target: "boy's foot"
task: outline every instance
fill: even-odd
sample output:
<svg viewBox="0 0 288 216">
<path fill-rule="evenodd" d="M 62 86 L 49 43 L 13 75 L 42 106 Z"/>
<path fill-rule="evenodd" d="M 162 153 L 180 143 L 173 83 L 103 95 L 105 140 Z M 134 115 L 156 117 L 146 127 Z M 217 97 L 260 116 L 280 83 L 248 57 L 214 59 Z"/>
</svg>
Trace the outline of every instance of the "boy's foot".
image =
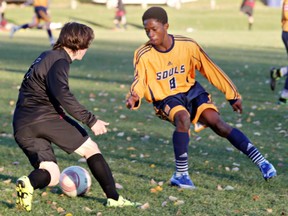
<svg viewBox="0 0 288 216">
<path fill-rule="evenodd" d="M 17 27 L 16 26 L 12 26 L 11 30 L 10 31 L 10 38 L 13 38 L 14 34 L 17 30 Z"/>
<path fill-rule="evenodd" d="M 277 172 L 273 165 L 270 163 L 268 162 L 270 161 L 265 160 L 265 161 L 260 164 L 259 163 L 259 168 L 262 173 L 263 176 L 266 181 L 269 179 L 270 179 L 276 176 L 277 174 Z"/>
<path fill-rule="evenodd" d="M 195 185 L 193 183 L 188 174 L 182 174 L 178 176 L 174 173 L 170 180 L 172 186 L 177 186 L 184 189 L 196 189 Z"/>
<path fill-rule="evenodd" d="M 53 47 L 55 43 L 54 39 L 52 38 L 49 39 L 50 43 L 50 46 Z"/>
<path fill-rule="evenodd" d="M 270 87 L 272 91 L 274 91 L 276 86 L 276 82 L 279 78 L 279 73 L 276 68 L 273 67 L 270 71 Z"/>
<path fill-rule="evenodd" d="M 27 176 L 23 176 L 17 180 L 16 183 L 16 190 L 17 194 L 16 203 L 17 207 L 24 209 L 27 211 L 31 211 L 32 207 L 32 201 L 34 189 L 31 184 L 29 179 Z"/>
<path fill-rule="evenodd" d="M 115 200 L 111 198 L 108 198 L 107 201 L 106 206 L 109 207 L 128 207 L 126 206 L 138 207 L 142 205 L 142 204 L 137 202 L 133 202 L 129 200 L 125 199 L 121 196 L 119 196 L 118 200 Z"/>
</svg>

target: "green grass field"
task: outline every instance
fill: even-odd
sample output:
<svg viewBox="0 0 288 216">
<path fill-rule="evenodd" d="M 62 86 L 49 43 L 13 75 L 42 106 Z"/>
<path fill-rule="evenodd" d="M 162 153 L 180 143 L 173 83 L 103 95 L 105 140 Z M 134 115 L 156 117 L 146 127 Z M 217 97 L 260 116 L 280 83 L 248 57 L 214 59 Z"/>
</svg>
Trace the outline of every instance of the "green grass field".
<svg viewBox="0 0 288 216">
<path fill-rule="evenodd" d="M 247 17 L 239 12 L 240 0 L 217 0 L 216 10 L 210 10 L 210 0 L 201 0 L 186 4 L 179 10 L 165 7 L 169 13 L 170 33 L 192 37 L 202 45 L 208 54 L 234 81 L 243 97 L 244 112 L 241 116 L 234 113 L 222 94 L 198 74 L 198 79 L 212 95 L 215 102 L 219 108 L 223 119 L 232 125 L 240 128 L 275 166 L 278 172 L 278 177 L 268 182 L 264 181 L 258 168 L 244 155 L 233 149 L 229 142 L 217 136 L 209 128 L 196 134 L 191 127 L 191 139 L 189 149 L 190 175 L 198 189 L 190 191 L 169 187 L 169 180 L 174 170 L 174 160 L 171 136 L 174 129 L 172 125 L 155 118 L 151 104 L 143 102 L 140 110 L 132 112 L 125 108 L 125 97 L 133 77 L 132 59 L 134 50 L 148 39 L 141 25 L 141 17 L 144 11 L 140 6 L 127 6 L 128 31 L 112 31 L 114 11 L 102 5 L 90 4 L 79 4 L 76 10 L 70 9 L 69 1 L 53 0 L 50 10 L 54 22 L 78 21 L 90 25 L 95 31 L 95 40 L 82 61 L 72 63 L 70 81 L 72 91 L 84 105 L 101 119 L 110 122 L 109 131 L 106 135 L 92 138 L 98 143 L 113 172 L 116 182 L 124 187 L 118 192 L 126 198 L 150 205 L 147 209 L 124 208 L 120 209 L 108 209 L 103 206 L 105 197 L 98 183 L 93 178 L 91 191 L 85 197 L 71 198 L 62 195 L 58 187 L 35 191 L 32 213 L 18 211 L 15 207 L 15 182 L 18 177 L 29 174 L 32 168 L 27 159 L 13 139 L 11 123 L 19 86 L 23 76 L 33 60 L 43 51 L 50 48 L 46 32 L 41 30 L 22 30 L 16 33 L 13 39 L 9 39 L 9 32 L 0 32 L 0 124 L 0 216 L 21 215 L 75 215 L 132 216 L 136 215 L 159 216 L 205 216 L 240 215 L 238 216 L 288 215 L 288 179 L 287 168 L 288 144 L 287 139 L 288 107 L 275 105 L 284 83 L 284 79 L 279 81 L 275 92 L 271 92 L 269 85 L 269 71 L 272 66 L 287 65 L 287 58 L 281 39 L 281 9 L 265 7 L 259 0 L 255 8 L 255 24 L 252 31 L 248 31 Z M 23 8 L 10 4 L 5 15 L 9 22 L 19 25 L 30 21 L 33 11 L 31 7 Z M 81 158 L 75 154 L 68 155 L 55 147 L 59 165 L 62 170 L 68 166 L 79 165 L 88 169 L 86 163 L 77 162 Z M 151 189 L 157 187 L 153 182 L 162 184 L 162 190 L 152 194 Z M 59 30 L 53 32 L 56 38 Z M 236 166 L 239 170 L 233 171 Z"/>
</svg>

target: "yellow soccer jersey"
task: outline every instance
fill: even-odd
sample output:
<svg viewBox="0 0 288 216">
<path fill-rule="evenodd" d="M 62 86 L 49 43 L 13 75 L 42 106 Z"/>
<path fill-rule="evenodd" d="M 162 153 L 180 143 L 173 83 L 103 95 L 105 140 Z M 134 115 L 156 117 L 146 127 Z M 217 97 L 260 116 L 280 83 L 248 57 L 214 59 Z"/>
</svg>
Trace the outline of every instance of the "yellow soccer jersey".
<svg viewBox="0 0 288 216">
<path fill-rule="evenodd" d="M 283 2 L 282 9 L 282 20 L 281 18 L 282 24 L 282 30 L 288 32 L 288 0 L 284 0 Z"/>
<path fill-rule="evenodd" d="M 182 92 L 186 92 L 195 84 L 196 69 L 213 85 L 225 94 L 227 100 L 239 99 L 241 97 L 233 83 L 225 73 L 213 62 L 199 45 L 195 41 L 190 38 L 176 35 L 170 35 L 173 39 L 173 44 L 170 50 L 164 52 L 158 51 L 151 45 L 148 43 L 137 49 L 134 54 L 134 80 L 131 86 L 130 93 L 136 93 L 140 98 L 139 103 L 135 109 L 139 108 L 141 100 L 144 96 L 148 102 L 160 101 L 169 96 Z"/>
<path fill-rule="evenodd" d="M 45 7 L 47 8 L 48 6 L 48 0 L 34 0 L 33 6 L 34 5 L 36 7 L 40 6 Z"/>
</svg>

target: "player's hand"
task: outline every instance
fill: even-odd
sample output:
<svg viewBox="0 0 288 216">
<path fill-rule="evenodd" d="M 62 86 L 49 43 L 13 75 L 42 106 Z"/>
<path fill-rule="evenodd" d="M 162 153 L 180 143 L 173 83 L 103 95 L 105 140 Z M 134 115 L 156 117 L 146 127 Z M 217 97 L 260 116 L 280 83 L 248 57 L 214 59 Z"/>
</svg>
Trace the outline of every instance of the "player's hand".
<svg viewBox="0 0 288 216">
<path fill-rule="evenodd" d="M 91 129 L 96 136 L 101 135 L 107 133 L 107 128 L 105 127 L 109 125 L 109 123 L 103 121 L 98 119 L 95 124 L 91 127 Z"/>
<path fill-rule="evenodd" d="M 241 113 L 242 113 L 242 100 L 240 99 L 238 99 L 232 106 L 234 112 Z"/>
<path fill-rule="evenodd" d="M 136 103 L 139 101 L 139 97 L 138 95 L 134 93 L 135 94 L 133 94 L 129 96 L 128 97 L 126 101 L 126 106 L 128 109 L 132 109 L 134 108 Z"/>
</svg>

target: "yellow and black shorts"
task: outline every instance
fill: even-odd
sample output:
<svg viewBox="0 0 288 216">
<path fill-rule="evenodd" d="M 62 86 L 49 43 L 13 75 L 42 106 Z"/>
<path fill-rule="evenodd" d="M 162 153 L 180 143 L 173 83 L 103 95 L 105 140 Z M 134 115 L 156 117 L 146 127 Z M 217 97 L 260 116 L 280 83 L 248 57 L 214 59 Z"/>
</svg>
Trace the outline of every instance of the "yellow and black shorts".
<svg viewBox="0 0 288 216">
<path fill-rule="evenodd" d="M 206 126 L 198 122 L 201 114 L 204 110 L 209 108 L 214 110 L 218 112 L 217 108 L 212 102 L 210 94 L 206 92 L 204 88 L 197 82 L 196 82 L 194 86 L 190 88 L 188 92 L 183 93 L 179 93 L 175 95 L 170 96 L 161 101 L 153 103 L 154 105 L 155 114 L 161 119 L 169 121 L 174 125 L 174 117 L 177 112 L 181 110 L 187 111 L 190 115 L 190 119 L 194 126 L 194 131 L 198 132 L 206 127 Z"/>
</svg>

